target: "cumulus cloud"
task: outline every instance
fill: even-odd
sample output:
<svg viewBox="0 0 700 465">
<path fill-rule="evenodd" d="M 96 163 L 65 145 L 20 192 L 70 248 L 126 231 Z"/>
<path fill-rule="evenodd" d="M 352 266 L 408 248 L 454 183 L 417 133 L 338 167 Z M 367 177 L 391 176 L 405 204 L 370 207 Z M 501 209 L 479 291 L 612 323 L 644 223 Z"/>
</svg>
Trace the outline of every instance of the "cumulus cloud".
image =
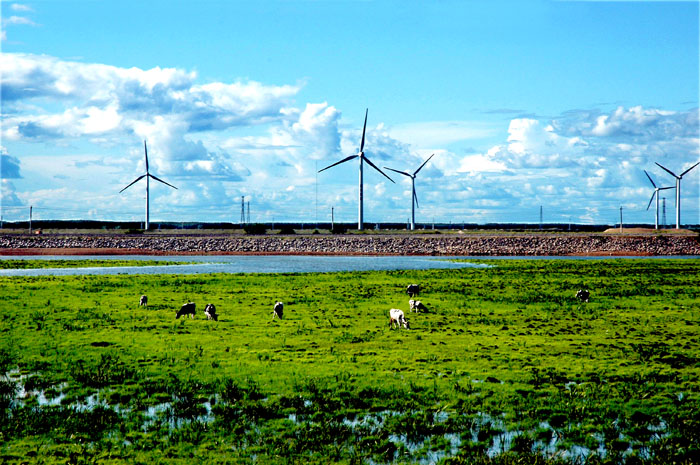
<svg viewBox="0 0 700 465">
<path fill-rule="evenodd" d="M 0 179 L 18 179 L 22 177 L 20 174 L 20 161 L 15 157 L 13 157 L 6 153 L 6 151 L 3 147 L 0 153 Z"/>
<path fill-rule="evenodd" d="M 109 133 L 119 128 L 131 132 L 135 124 L 152 120 L 152 115 L 180 115 L 192 131 L 227 128 L 232 126 L 254 124 L 282 118 L 282 111 L 300 88 L 296 86 L 267 86 L 253 81 L 249 82 L 196 84 L 197 73 L 177 69 L 156 67 L 148 70 L 66 61 L 54 57 L 11 53 L 4 55 L 3 65 L 2 99 L 11 109 L 16 101 L 30 102 L 39 107 L 46 101 L 59 101 L 72 108 L 65 109 L 63 116 L 49 113 L 48 105 L 44 114 L 23 114 L 9 118 L 4 130 L 7 137 L 18 137 L 22 134 L 16 129 L 19 125 L 31 123 L 36 126 L 53 125 L 54 133 L 73 137 L 76 131 L 72 126 L 78 123 L 96 132 Z"/>
<path fill-rule="evenodd" d="M 21 206 L 23 204 L 16 192 L 13 182 L 8 179 L 2 178 L 0 181 L 0 190 L 1 188 L 0 197 L 0 202 L 3 207 Z"/>
<path fill-rule="evenodd" d="M 191 219 L 236 221 L 240 196 L 248 197 L 258 220 L 297 220 L 314 217 L 317 191 L 319 212 L 334 210 L 342 221 L 353 220 L 357 210 L 357 164 L 350 162 L 318 175 L 316 170 L 358 152 L 362 133 L 362 119 L 353 115 L 352 125 L 344 121 L 340 110 L 328 102 L 296 104 L 299 84 L 269 85 L 255 81 L 201 82 L 196 72 L 173 68 L 127 68 L 70 61 L 44 55 L 4 54 L 2 64 L 3 142 L 12 148 L 12 157 L 4 150 L 2 160 L 4 199 L 78 204 L 89 198 L 122 211 L 135 210 L 143 193 L 138 189 L 118 197 L 119 190 L 145 171 L 143 140 L 148 142 L 150 170 L 179 188 L 153 190 L 154 215 L 191 215 Z M 680 173 L 699 159 L 698 110 L 681 111 L 635 106 L 601 110 L 571 110 L 556 118 L 514 117 L 503 127 L 464 121 L 408 123 L 394 128 L 369 118 L 364 152 L 378 166 L 413 172 L 434 152 L 435 156 L 419 175 L 416 184 L 422 208 L 418 216 L 481 222 L 517 220 L 538 221 L 538 206 L 544 204 L 552 219 L 573 216 L 575 220 L 605 222 L 622 201 L 629 208 L 639 203 L 640 219 L 651 192 L 643 168 L 664 184 L 669 176 L 654 165 L 655 160 Z M 398 184 L 392 184 L 372 169 L 365 168 L 366 215 L 369 221 L 404 221 L 410 210 L 410 179 L 387 172 Z M 697 189 L 699 175 L 693 171 L 684 180 L 684 193 Z M 89 155 L 73 148 L 91 146 Z M 698 207 L 687 201 L 689 215 Z M 468 141 L 470 149 L 458 147 Z"/>
</svg>

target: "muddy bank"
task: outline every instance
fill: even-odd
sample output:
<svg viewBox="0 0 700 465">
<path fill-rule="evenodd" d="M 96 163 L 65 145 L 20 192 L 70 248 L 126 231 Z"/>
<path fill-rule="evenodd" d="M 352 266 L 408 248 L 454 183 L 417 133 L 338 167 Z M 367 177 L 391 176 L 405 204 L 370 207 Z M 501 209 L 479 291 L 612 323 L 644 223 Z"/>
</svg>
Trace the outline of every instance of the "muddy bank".
<svg viewBox="0 0 700 465">
<path fill-rule="evenodd" d="M 645 235 L 635 236 L 591 235 L 448 235 L 369 235 L 311 236 L 171 236 L 45 235 L 12 235 L 0 235 L 0 255 L 47 255 L 76 254 L 124 255 L 242 254 L 399 255 L 540 256 L 588 255 L 592 256 L 647 255 L 700 255 L 700 241 L 698 236 Z"/>
</svg>

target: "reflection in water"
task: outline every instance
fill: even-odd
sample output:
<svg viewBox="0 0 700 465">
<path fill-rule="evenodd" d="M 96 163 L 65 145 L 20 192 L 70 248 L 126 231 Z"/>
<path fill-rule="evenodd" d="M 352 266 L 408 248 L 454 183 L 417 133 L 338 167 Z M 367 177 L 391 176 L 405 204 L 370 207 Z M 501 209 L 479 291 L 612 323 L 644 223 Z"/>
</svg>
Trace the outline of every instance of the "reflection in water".
<svg viewBox="0 0 700 465">
<path fill-rule="evenodd" d="M 0 270 L 0 276 L 84 275 L 153 274 L 191 274 L 214 273 L 282 273 L 327 272 L 392 270 L 412 270 L 476 267 L 487 266 L 460 262 L 449 261 L 451 257 L 404 256 L 276 256 L 267 255 L 263 256 L 166 256 L 162 257 L 144 256 L 43 256 L 21 257 L 0 257 L 0 259 L 77 260 L 154 260 L 168 262 L 189 262 L 185 265 L 149 266 L 130 266 L 75 268 L 13 269 Z"/>
</svg>

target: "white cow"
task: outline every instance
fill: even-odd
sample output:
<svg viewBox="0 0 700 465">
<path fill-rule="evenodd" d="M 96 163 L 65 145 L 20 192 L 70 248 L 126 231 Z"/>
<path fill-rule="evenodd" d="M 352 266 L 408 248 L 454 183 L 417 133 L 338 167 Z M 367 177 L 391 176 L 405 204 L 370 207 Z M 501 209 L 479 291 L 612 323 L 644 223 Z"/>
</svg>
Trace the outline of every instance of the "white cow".
<svg viewBox="0 0 700 465">
<path fill-rule="evenodd" d="M 410 310 L 412 311 L 419 312 L 420 310 L 425 311 L 427 311 L 427 307 L 420 301 L 414 300 L 409 300 Z"/>
<path fill-rule="evenodd" d="M 281 319 L 283 318 L 283 303 L 281 302 L 276 302 L 273 309 L 273 315 L 272 319 L 274 320 L 276 316 L 277 317 Z"/>
<path fill-rule="evenodd" d="M 390 329 L 393 329 L 395 323 L 398 329 L 402 327 L 406 329 L 410 329 L 409 323 L 405 316 L 403 311 L 398 309 L 390 309 L 389 313 L 390 315 L 390 324 L 389 322 Z"/>
</svg>

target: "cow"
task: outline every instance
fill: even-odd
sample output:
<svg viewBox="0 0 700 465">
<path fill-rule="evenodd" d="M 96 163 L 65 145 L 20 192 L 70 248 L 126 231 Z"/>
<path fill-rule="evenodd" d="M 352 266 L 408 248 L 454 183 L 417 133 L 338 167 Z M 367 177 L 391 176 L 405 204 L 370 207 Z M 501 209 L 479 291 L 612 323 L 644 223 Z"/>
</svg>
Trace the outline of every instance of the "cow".
<svg viewBox="0 0 700 465">
<path fill-rule="evenodd" d="M 412 297 L 419 295 L 420 290 L 420 286 L 417 284 L 409 284 L 411 285 L 407 286 L 407 291 L 406 291 L 409 296 Z"/>
<path fill-rule="evenodd" d="M 140 298 L 139 302 L 139 306 L 147 306 L 148 302 L 148 298 L 146 295 L 142 295 Z"/>
<path fill-rule="evenodd" d="M 216 312 L 216 308 L 214 304 L 208 303 L 205 308 L 204 312 L 208 319 L 209 320 L 219 321 L 218 320 L 218 315 Z"/>
<path fill-rule="evenodd" d="M 589 300 L 590 294 L 588 290 L 586 289 L 579 289 L 576 294 L 576 297 L 582 302 L 588 302 Z"/>
<path fill-rule="evenodd" d="M 284 306 L 282 302 L 276 302 L 273 309 L 273 315 L 272 319 L 274 320 L 276 316 L 277 317 L 281 319 L 283 318 L 283 306 Z"/>
<path fill-rule="evenodd" d="M 423 311 L 427 311 L 427 307 L 420 301 L 414 300 L 412 298 L 409 302 L 410 309 L 411 311 L 415 311 L 417 313 L 422 310 Z"/>
<path fill-rule="evenodd" d="M 184 304 L 178 312 L 177 310 L 176 318 L 177 320 L 181 316 L 188 315 L 192 318 L 194 318 L 196 304 L 192 302 L 187 302 L 189 303 Z"/>
<path fill-rule="evenodd" d="M 402 327 L 406 329 L 411 329 L 408 320 L 406 319 L 403 311 L 398 309 L 390 309 L 389 313 L 390 317 L 389 326 L 392 330 L 395 324 L 399 329 Z"/>
</svg>

